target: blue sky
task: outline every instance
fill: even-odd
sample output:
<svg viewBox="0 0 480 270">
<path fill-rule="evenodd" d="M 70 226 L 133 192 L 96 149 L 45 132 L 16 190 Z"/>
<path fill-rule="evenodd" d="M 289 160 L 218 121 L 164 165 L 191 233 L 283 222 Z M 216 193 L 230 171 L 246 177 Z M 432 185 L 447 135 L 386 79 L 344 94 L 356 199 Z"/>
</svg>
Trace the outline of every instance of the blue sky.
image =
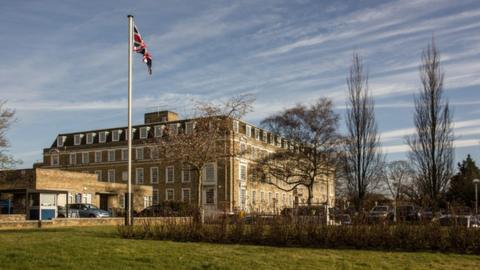
<svg viewBox="0 0 480 270">
<path fill-rule="evenodd" d="M 300 102 L 307 102 L 325 96 L 333 98 L 340 114 L 344 114 L 346 86 L 345 81 L 353 50 L 362 55 L 370 76 L 370 88 L 375 98 L 378 123 L 385 151 L 390 159 L 403 159 L 407 150 L 402 137 L 412 133 L 413 96 L 420 88 L 418 69 L 421 52 L 430 41 L 433 33 L 442 56 L 446 95 L 454 109 L 457 161 L 471 153 L 475 160 L 480 156 L 480 1 L 278 1 L 4 1 L 0 2 L 0 39 L 5 46 L 0 52 L 0 99 L 7 99 L 9 107 L 16 109 L 18 120 L 8 133 L 11 145 L 10 153 L 25 162 L 19 167 L 28 167 L 41 158 L 42 149 L 50 146 L 58 133 L 127 125 L 127 13 L 135 15 L 136 22 L 154 58 L 153 75 L 149 77 L 139 55 L 134 61 L 134 123 L 142 123 L 144 112 L 157 108 L 175 110 L 185 115 L 193 99 L 222 100 L 239 93 L 252 93 L 256 95 L 255 111 L 246 116 L 246 120 L 255 123 L 270 114 Z"/>
</svg>

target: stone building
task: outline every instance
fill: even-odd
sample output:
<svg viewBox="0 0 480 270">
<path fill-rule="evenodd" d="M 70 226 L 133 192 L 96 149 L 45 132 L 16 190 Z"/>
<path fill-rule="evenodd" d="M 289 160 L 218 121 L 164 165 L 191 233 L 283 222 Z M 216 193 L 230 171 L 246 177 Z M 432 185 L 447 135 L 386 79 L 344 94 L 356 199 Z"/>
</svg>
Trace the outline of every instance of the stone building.
<svg viewBox="0 0 480 270">
<path fill-rule="evenodd" d="M 297 203 L 306 203 L 307 192 L 300 188 L 291 192 L 284 192 L 270 184 L 257 180 L 251 170 L 256 159 L 262 156 L 288 146 L 286 141 L 276 135 L 245 122 L 231 119 L 231 135 L 225 141 L 225 147 L 246 150 L 244 155 L 225 158 L 219 158 L 216 162 L 207 164 L 204 169 L 205 178 L 203 182 L 202 199 L 205 209 L 211 212 L 225 211 L 230 212 L 238 211 L 272 213 L 277 212 L 286 207 L 292 207 Z M 132 155 L 132 180 L 134 184 L 147 184 L 153 187 L 152 203 L 171 200 L 175 201 L 196 202 L 196 182 L 191 171 L 180 164 L 166 164 L 162 157 L 154 158 L 155 147 L 162 138 L 164 129 L 175 130 L 185 130 L 192 126 L 196 119 L 180 119 L 176 113 L 169 111 L 161 111 L 144 114 L 144 124 L 133 126 Z M 59 134 L 49 149 L 44 149 L 42 167 L 90 173 L 95 173 L 99 182 L 127 183 L 127 127 L 118 127 Z M 314 186 L 314 203 L 325 203 L 328 197 L 330 207 L 335 203 L 334 180 L 330 177 L 328 196 L 325 182 Z"/>
<path fill-rule="evenodd" d="M 49 219 L 57 217 L 58 206 L 63 206 L 74 203 L 88 203 L 93 204 L 104 210 L 111 211 L 116 214 L 115 210 L 123 209 L 125 203 L 123 195 L 127 192 L 127 185 L 124 183 L 118 183 L 98 182 L 95 174 L 90 174 L 60 170 L 35 168 L 36 169 L 27 169 L 0 171 L 0 201 L 9 201 L 11 206 L 3 212 L 11 214 L 26 214 L 27 218 L 32 219 Z M 133 208 L 138 211 L 142 210 L 145 206 L 152 194 L 152 187 L 148 185 L 134 185 L 133 189 L 135 192 L 133 199 Z"/>
</svg>

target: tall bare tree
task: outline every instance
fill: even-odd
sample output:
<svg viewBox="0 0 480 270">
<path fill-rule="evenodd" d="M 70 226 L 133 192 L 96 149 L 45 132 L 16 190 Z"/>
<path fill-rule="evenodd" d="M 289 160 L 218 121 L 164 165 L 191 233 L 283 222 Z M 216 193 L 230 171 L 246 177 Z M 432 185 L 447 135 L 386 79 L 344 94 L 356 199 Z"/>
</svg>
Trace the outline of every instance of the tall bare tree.
<svg viewBox="0 0 480 270">
<path fill-rule="evenodd" d="M 264 176 L 272 177 L 276 180 L 269 183 L 284 191 L 291 191 L 299 187 L 305 187 L 308 193 L 307 205 L 312 205 L 314 184 L 325 183 L 327 187 L 327 206 L 328 200 L 329 185 L 334 185 L 333 181 L 335 165 L 335 159 L 338 148 L 339 140 L 339 136 L 337 132 L 339 117 L 333 110 L 333 104 L 331 100 L 326 98 L 321 98 L 310 106 L 301 104 L 269 117 L 262 121 L 262 125 L 276 134 L 282 137 L 289 145 L 265 157 L 259 161 L 259 168 Z"/>
<path fill-rule="evenodd" d="M 420 66 L 420 75 L 422 86 L 420 94 L 415 99 L 414 124 L 416 128 L 416 134 L 411 136 L 406 139 L 410 148 L 409 157 L 416 171 L 416 183 L 421 194 L 428 200 L 432 207 L 436 208 L 441 200 L 441 195 L 446 189 L 448 182 L 452 175 L 453 165 L 453 143 L 454 137 L 452 125 L 452 117 L 448 103 L 443 96 L 443 82 L 444 74 L 440 66 L 440 55 L 432 38 L 432 43 L 428 45 L 422 54 L 422 62 Z"/>
<path fill-rule="evenodd" d="M 163 161 L 173 164 L 180 164 L 185 167 L 193 173 L 197 185 L 196 190 L 197 206 L 201 215 L 202 223 L 204 218 L 202 198 L 204 171 L 206 164 L 237 155 L 239 154 L 232 145 L 228 144 L 228 138 L 231 134 L 232 124 L 232 119 L 239 119 L 251 110 L 254 99 L 252 95 L 240 95 L 232 98 L 225 102 L 220 104 L 216 104 L 208 102 L 196 102 L 195 109 L 190 121 L 185 121 L 182 126 L 175 130 L 169 130 L 168 128 L 163 132 L 164 136 L 158 140 L 158 146 L 154 150 L 154 154 L 161 156 Z"/>
<path fill-rule="evenodd" d="M 11 109 L 5 107 L 6 101 L 0 101 L 0 169 L 7 169 L 20 162 L 14 159 L 11 155 L 9 155 L 7 151 L 10 145 L 6 136 L 6 133 L 12 123 L 15 119 L 15 111 Z"/>
<path fill-rule="evenodd" d="M 359 210 L 362 208 L 363 202 L 367 194 L 375 188 L 381 177 L 383 158 L 380 147 L 380 138 L 378 134 L 374 108 L 374 101 L 369 92 L 368 79 L 368 74 L 364 71 L 362 61 L 358 54 L 354 53 L 347 81 L 348 91 L 347 90 L 348 98 L 346 116 L 347 135 L 346 135 L 342 157 L 343 176 L 355 206 Z"/>
<path fill-rule="evenodd" d="M 394 202 L 394 221 L 397 222 L 397 208 L 398 202 L 408 194 L 410 186 L 413 184 L 412 182 L 414 175 L 413 170 L 408 162 L 404 160 L 397 160 L 389 163 L 386 167 L 385 175 L 384 180 L 386 186 Z"/>
</svg>

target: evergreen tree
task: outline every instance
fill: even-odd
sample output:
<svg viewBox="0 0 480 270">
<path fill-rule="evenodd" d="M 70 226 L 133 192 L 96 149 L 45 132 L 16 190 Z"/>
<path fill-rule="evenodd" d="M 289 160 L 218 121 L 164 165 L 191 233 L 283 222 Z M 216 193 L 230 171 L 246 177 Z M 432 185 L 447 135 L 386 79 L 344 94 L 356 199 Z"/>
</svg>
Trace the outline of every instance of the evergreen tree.
<svg viewBox="0 0 480 270">
<path fill-rule="evenodd" d="M 467 206 L 474 207 L 475 201 L 475 189 L 474 185 L 472 181 L 476 178 L 480 179 L 480 170 L 476 165 L 474 160 L 468 154 L 467 158 L 460 163 L 458 163 L 458 170 L 457 174 L 453 176 L 450 182 L 450 187 L 448 193 L 448 199 L 450 202 L 454 202 L 463 204 Z"/>
</svg>

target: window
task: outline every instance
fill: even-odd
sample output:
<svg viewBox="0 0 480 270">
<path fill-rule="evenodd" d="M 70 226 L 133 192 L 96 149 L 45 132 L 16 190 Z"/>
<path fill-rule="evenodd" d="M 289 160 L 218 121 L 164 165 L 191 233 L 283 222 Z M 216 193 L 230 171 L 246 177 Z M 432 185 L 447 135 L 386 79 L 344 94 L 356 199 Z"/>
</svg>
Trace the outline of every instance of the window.
<svg viewBox="0 0 480 270">
<path fill-rule="evenodd" d="M 182 182 L 191 182 L 193 174 L 193 171 L 190 165 L 185 165 L 182 170 Z"/>
<path fill-rule="evenodd" d="M 67 136 L 58 136 L 57 139 L 57 147 L 63 147 L 66 137 Z"/>
<path fill-rule="evenodd" d="M 158 175 L 159 177 L 158 171 L 159 173 L 158 167 L 151 167 L 150 170 L 150 183 L 158 183 Z"/>
<path fill-rule="evenodd" d="M 163 130 L 164 126 L 160 125 L 158 125 L 154 127 L 154 136 L 157 137 L 162 137 L 163 135 Z"/>
<path fill-rule="evenodd" d="M 165 196 L 167 201 L 173 201 L 174 199 L 174 189 L 170 188 L 169 188 L 167 189 L 166 190 L 166 196 Z"/>
<path fill-rule="evenodd" d="M 74 135 L 74 145 L 80 145 L 81 143 L 81 134 L 78 134 Z"/>
<path fill-rule="evenodd" d="M 129 136 L 128 133 L 128 129 L 125 129 L 125 140 L 128 140 Z M 133 137 L 131 138 L 134 139 L 135 135 L 134 136 L 136 129 L 134 128 L 132 128 L 131 132 Z"/>
<path fill-rule="evenodd" d="M 194 123 L 192 122 L 188 122 L 186 123 L 185 124 L 185 134 L 193 134 L 194 127 Z"/>
<path fill-rule="evenodd" d="M 264 130 L 262 133 L 263 136 L 262 137 L 263 142 L 267 143 L 268 141 L 268 135 Z"/>
<path fill-rule="evenodd" d="M 128 171 L 123 171 L 122 174 L 122 181 L 128 181 Z"/>
<path fill-rule="evenodd" d="M 119 207 L 121 208 L 125 208 L 125 194 L 120 194 L 119 196 L 118 194 Z"/>
<path fill-rule="evenodd" d="M 99 132 L 99 143 L 104 143 L 106 142 L 106 138 L 107 132 L 105 131 L 101 132 Z"/>
<path fill-rule="evenodd" d="M 189 188 L 182 188 L 182 201 L 185 202 L 190 202 L 191 198 L 191 189 Z"/>
<path fill-rule="evenodd" d="M 176 135 L 178 132 L 177 123 L 172 123 L 174 124 L 169 124 L 169 134 L 174 135 Z"/>
<path fill-rule="evenodd" d="M 144 182 L 144 169 L 142 168 L 136 168 L 136 184 L 143 184 Z"/>
<path fill-rule="evenodd" d="M 142 147 L 138 148 L 136 148 L 136 159 L 139 160 L 143 160 L 144 158 L 144 148 Z"/>
<path fill-rule="evenodd" d="M 88 164 L 89 162 L 89 154 L 88 152 L 84 152 L 83 154 L 82 152 L 82 163 L 84 164 Z"/>
<path fill-rule="evenodd" d="M 89 144 L 93 144 L 93 140 L 95 135 L 95 133 L 87 133 L 86 143 Z"/>
<path fill-rule="evenodd" d="M 240 132 L 239 131 L 239 122 L 236 120 L 234 120 L 233 123 L 233 131 L 236 133 Z"/>
<path fill-rule="evenodd" d="M 70 165 L 75 165 L 76 163 L 76 153 L 70 153 L 69 157 L 69 161 Z"/>
<path fill-rule="evenodd" d="M 243 155 L 245 153 L 246 149 L 246 147 L 244 143 L 240 143 L 240 154 Z"/>
<path fill-rule="evenodd" d="M 240 177 L 241 182 L 242 181 L 246 181 L 247 179 L 247 165 L 243 164 L 240 164 L 240 175 L 239 173 Z"/>
<path fill-rule="evenodd" d="M 272 192 L 269 192 L 268 195 L 268 204 L 271 205 L 272 203 Z"/>
<path fill-rule="evenodd" d="M 146 208 L 152 205 L 152 196 L 144 196 L 144 208 Z"/>
<path fill-rule="evenodd" d="M 116 130 L 112 131 L 112 141 L 116 142 L 119 141 L 120 137 L 120 134 L 121 130 Z"/>
<path fill-rule="evenodd" d="M 216 178 L 215 163 L 206 163 L 204 169 L 204 182 L 207 183 L 214 183 L 216 182 Z"/>
<path fill-rule="evenodd" d="M 255 136 L 256 140 L 260 140 L 260 130 L 259 129 L 255 129 Z"/>
<path fill-rule="evenodd" d="M 127 149 L 123 149 L 121 150 L 122 154 L 121 156 L 122 160 L 127 160 L 128 158 L 128 147 Z"/>
<path fill-rule="evenodd" d="M 279 199 L 279 194 L 277 191 L 275 194 L 275 201 L 274 201 L 278 207 Z"/>
<path fill-rule="evenodd" d="M 147 127 L 141 127 L 140 130 L 140 139 L 146 139 L 148 136 L 148 131 Z"/>
<path fill-rule="evenodd" d="M 253 190 L 251 196 L 252 196 L 251 200 L 252 204 L 254 204 L 255 206 L 256 202 L 256 192 L 257 191 Z"/>
<path fill-rule="evenodd" d="M 260 202 L 263 203 L 265 202 L 264 193 L 264 191 L 261 191 L 260 194 Z"/>
<path fill-rule="evenodd" d="M 52 155 L 51 156 L 51 166 L 58 166 L 59 164 L 59 156 L 58 154 L 54 154 Z"/>
<path fill-rule="evenodd" d="M 205 197 L 206 201 L 205 199 L 206 204 L 215 204 L 215 188 L 207 188 L 205 191 L 206 199 Z"/>
<path fill-rule="evenodd" d="M 245 209 L 246 203 L 246 191 L 245 189 L 241 189 L 240 192 L 240 196 L 241 208 L 244 209 Z"/>
<path fill-rule="evenodd" d="M 102 171 L 100 170 L 96 170 L 95 173 L 97 176 L 97 181 L 102 181 Z"/>
<path fill-rule="evenodd" d="M 248 125 L 246 125 L 246 136 L 250 138 L 252 134 L 251 130 L 252 132 L 252 127 Z"/>
<path fill-rule="evenodd" d="M 159 202 L 159 190 L 155 188 L 154 188 L 152 192 L 152 198 L 153 204 L 158 204 Z"/>
<path fill-rule="evenodd" d="M 282 195 L 282 205 L 285 206 L 286 206 L 286 195 L 284 192 Z"/>
<path fill-rule="evenodd" d="M 108 161 L 113 162 L 111 161 L 115 161 L 115 158 L 116 150 L 109 150 L 108 153 Z"/>
<path fill-rule="evenodd" d="M 166 167 L 166 182 L 169 183 L 173 183 L 174 181 L 174 168 L 173 166 L 170 166 Z"/>
<path fill-rule="evenodd" d="M 92 194 L 87 194 L 83 193 L 85 194 L 81 194 L 81 202 L 84 203 L 91 204 L 92 202 Z"/>
<path fill-rule="evenodd" d="M 108 182 L 114 183 L 115 181 L 115 169 L 109 169 L 107 173 L 107 176 Z"/>
<path fill-rule="evenodd" d="M 102 151 L 96 151 L 95 154 L 95 162 L 102 162 Z"/>
</svg>

